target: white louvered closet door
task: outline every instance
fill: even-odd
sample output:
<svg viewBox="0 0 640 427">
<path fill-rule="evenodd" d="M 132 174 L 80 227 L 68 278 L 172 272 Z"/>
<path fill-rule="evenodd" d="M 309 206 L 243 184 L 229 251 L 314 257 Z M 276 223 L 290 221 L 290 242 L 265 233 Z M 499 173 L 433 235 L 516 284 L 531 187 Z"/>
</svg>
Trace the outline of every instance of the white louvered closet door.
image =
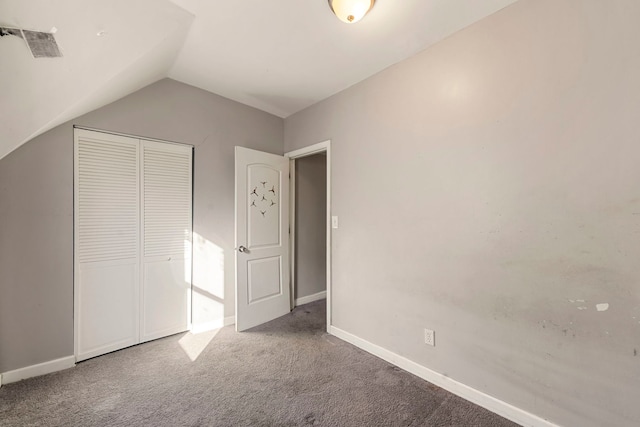
<svg viewBox="0 0 640 427">
<path fill-rule="evenodd" d="M 79 361 L 135 344 L 139 341 L 139 231 L 139 167 L 138 140 L 75 129 L 75 279 L 74 292 L 76 357 Z"/>
<path fill-rule="evenodd" d="M 77 362 L 139 343 L 186 330 L 189 326 L 191 281 L 192 187 L 192 148 L 188 146 L 149 141 L 85 130 L 75 129 L 74 233 L 75 238 L 74 303 L 75 353 Z"/>
<path fill-rule="evenodd" d="M 143 223 L 141 333 L 141 342 L 147 341 L 187 330 L 189 326 L 191 278 L 192 218 L 192 148 L 188 146 L 166 144 L 149 141 L 141 141 L 141 150 L 143 170 L 142 179 Z"/>
</svg>

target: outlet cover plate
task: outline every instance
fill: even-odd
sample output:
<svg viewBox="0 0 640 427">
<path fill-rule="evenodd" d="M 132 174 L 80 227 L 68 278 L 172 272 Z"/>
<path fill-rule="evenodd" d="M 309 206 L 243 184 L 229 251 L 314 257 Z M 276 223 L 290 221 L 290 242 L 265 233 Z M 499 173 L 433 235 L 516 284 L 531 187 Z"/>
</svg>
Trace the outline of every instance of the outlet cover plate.
<svg viewBox="0 0 640 427">
<path fill-rule="evenodd" d="M 425 328 L 424 331 L 424 340 L 426 345 L 435 346 L 435 332 L 436 331 Z"/>
</svg>

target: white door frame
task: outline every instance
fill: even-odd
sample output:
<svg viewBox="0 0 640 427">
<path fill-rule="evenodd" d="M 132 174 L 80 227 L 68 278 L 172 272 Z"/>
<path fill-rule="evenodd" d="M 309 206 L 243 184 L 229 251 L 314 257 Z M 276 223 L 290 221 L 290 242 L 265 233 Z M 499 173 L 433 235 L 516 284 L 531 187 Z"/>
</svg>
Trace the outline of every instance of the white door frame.
<svg viewBox="0 0 640 427">
<path fill-rule="evenodd" d="M 285 153 L 285 157 L 289 157 L 291 162 L 290 197 L 290 259 L 291 277 L 290 281 L 291 285 L 291 304 L 293 309 L 294 303 L 294 293 L 295 277 L 294 273 L 295 265 L 295 171 L 294 167 L 296 159 L 309 156 L 320 153 L 326 153 L 326 186 L 327 190 L 326 201 L 326 289 L 327 295 L 326 300 L 327 306 L 326 310 L 327 318 L 327 332 L 329 332 L 331 327 L 331 265 L 331 154 L 331 140 L 318 143 L 296 150 Z"/>
</svg>

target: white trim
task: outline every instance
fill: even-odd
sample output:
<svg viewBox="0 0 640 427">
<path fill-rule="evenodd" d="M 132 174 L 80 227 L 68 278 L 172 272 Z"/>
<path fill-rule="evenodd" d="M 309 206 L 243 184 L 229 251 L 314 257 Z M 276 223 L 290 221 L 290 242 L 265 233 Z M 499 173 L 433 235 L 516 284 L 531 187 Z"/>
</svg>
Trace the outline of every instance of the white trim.
<svg viewBox="0 0 640 427">
<path fill-rule="evenodd" d="M 286 157 L 288 157 L 293 159 L 310 156 L 311 155 L 327 151 L 330 146 L 330 140 L 321 142 L 299 149 L 288 152 L 283 155 Z"/>
<path fill-rule="evenodd" d="M 25 379 L 51 373 L 70 368 L 75 366 L 75 356 L 72 355 L 42 363 L 6 372 L 1 374 L 3 384 L 7 384 L 19 381 Z"/>
<path fill-rule="evenodd" d="M 197 334 L 213 330 L 219 329 L 226 326 L 230 326 L 235 324 L 235 316 L 229 316 L 224 318 L 200 324 L 193 324 L 190 330 L 191 334 Z"/>
<path fill-rule="evenodd" d="M 329 332 L 331 334 L 415 375 L 460 397 L 525 427 L 559 427 L 558 425 L 537 416 L 457 381 L 453 379 L 423 366 L 406 358 L 340 329 L 335 327 L 331 326 Z"/>
<path fill-rule="evenodd" d="M 306 157 L 318 153 L 326 152 L 327 161 L 326 172 L 327 187 L 326 216 L 326 298 L 327 302 L 326 313 L 327 318 L 326 322 L 327 326 L 327 330 L 329 333 L 332 323 L 331 315 L 332 311 L 331 296 L 332 295 L 331 284 L 332 259 L 331 258 L 331 243 L 332 239 L 331 216 L 332 209 L 331 204 L 331 139 L 303 148 L 285 153 L 285 156 L 294 160 L 298 158 Z M 291 253 L 293 253 L 295 248 L 295 235 L 293 227 L 290 236 L 291 245 L 290 243 Z M 296 199 L 290 199 L 293 205 Z"/>
<path fill-rule="evenodd" d="M 73 219 L 73 303 L 74 359 L 74 363 L 80 350 L 78 344 L 79 338 L 79 323 L 78 319 L 79 311 L 79 297 L 78 293 L 79 287 L 79 261 L 77 252 L 79 236 L 78 211 L 78 200 L 79 178 L 78 174 L 79 166 L 79 157 L 78 153 L 79 149 L 78 142 L 79 132 L 74 128 L 73 132 L 74 136 L 73 159 L 73 211 L 72 215 Z"/>
<path fill-rule="evenodd" d="M 289 210 L 290 208 L 289 217 L 289 239 L 290 261 L 289 265 L 290 267 L 290 309 L 292 310 L 297 305 L 295 299 L 295 283 L 296 277 L 295 273 L 296 267 L 296 260 L 295 251 L 296 247 L 295 243 L 296 217 L 296 163 L 295 159 L 291 159 L 289 163 L 290 165 L 290 197 Z"/>
<path fill-rule="evenodd" d="M 306 304 L 320 300 L 325 299 L 327 294 L 327 292 L 326 291 L 322 291 L 308 296 L 297 298 L 295 301 L 295 306 L 303 305 Z"/>
<path fill-rule="evenodd" d="M 327 280 L 326 289 L 326 296 L 327 304 L 326 308 L 327 318 L 327 331 L 331 327 L 332 303 L 332 237 L 331 218 L 332 209 L 331 202 L 332 196 L 331 175 L 331 145 L 330 141 L 326 141 L 327 181 L 326 222 L 326 282 Z"/>
<path fill-rule="evenodd" d="M 73 129 L 78 129 L 107 134 L 126 137 L 130 138 L 163 143 L 177 145 L 195 147 L 193 144 L 183 143 L 174 141 L 166 140 L 151 138 L 144 136 L 135 135 L 95 128 L 78 125 L 73 125 Z"/>
</svg>

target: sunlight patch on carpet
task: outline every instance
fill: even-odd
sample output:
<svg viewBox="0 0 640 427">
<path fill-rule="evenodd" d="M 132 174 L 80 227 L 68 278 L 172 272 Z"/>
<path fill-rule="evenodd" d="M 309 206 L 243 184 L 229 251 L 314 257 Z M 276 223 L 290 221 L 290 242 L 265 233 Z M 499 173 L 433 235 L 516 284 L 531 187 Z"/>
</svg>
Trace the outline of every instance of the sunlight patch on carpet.
<svg viewBox="0 0 640 427">
<path fill-rule="evenodd" d="M 180 346 L 192 362 L 195 361 L 210 343 L 215 336 L 216 336 L 220 329 L 203 332 L 198 334 L 187 333 L 178 341 Z"/>
</svg>

